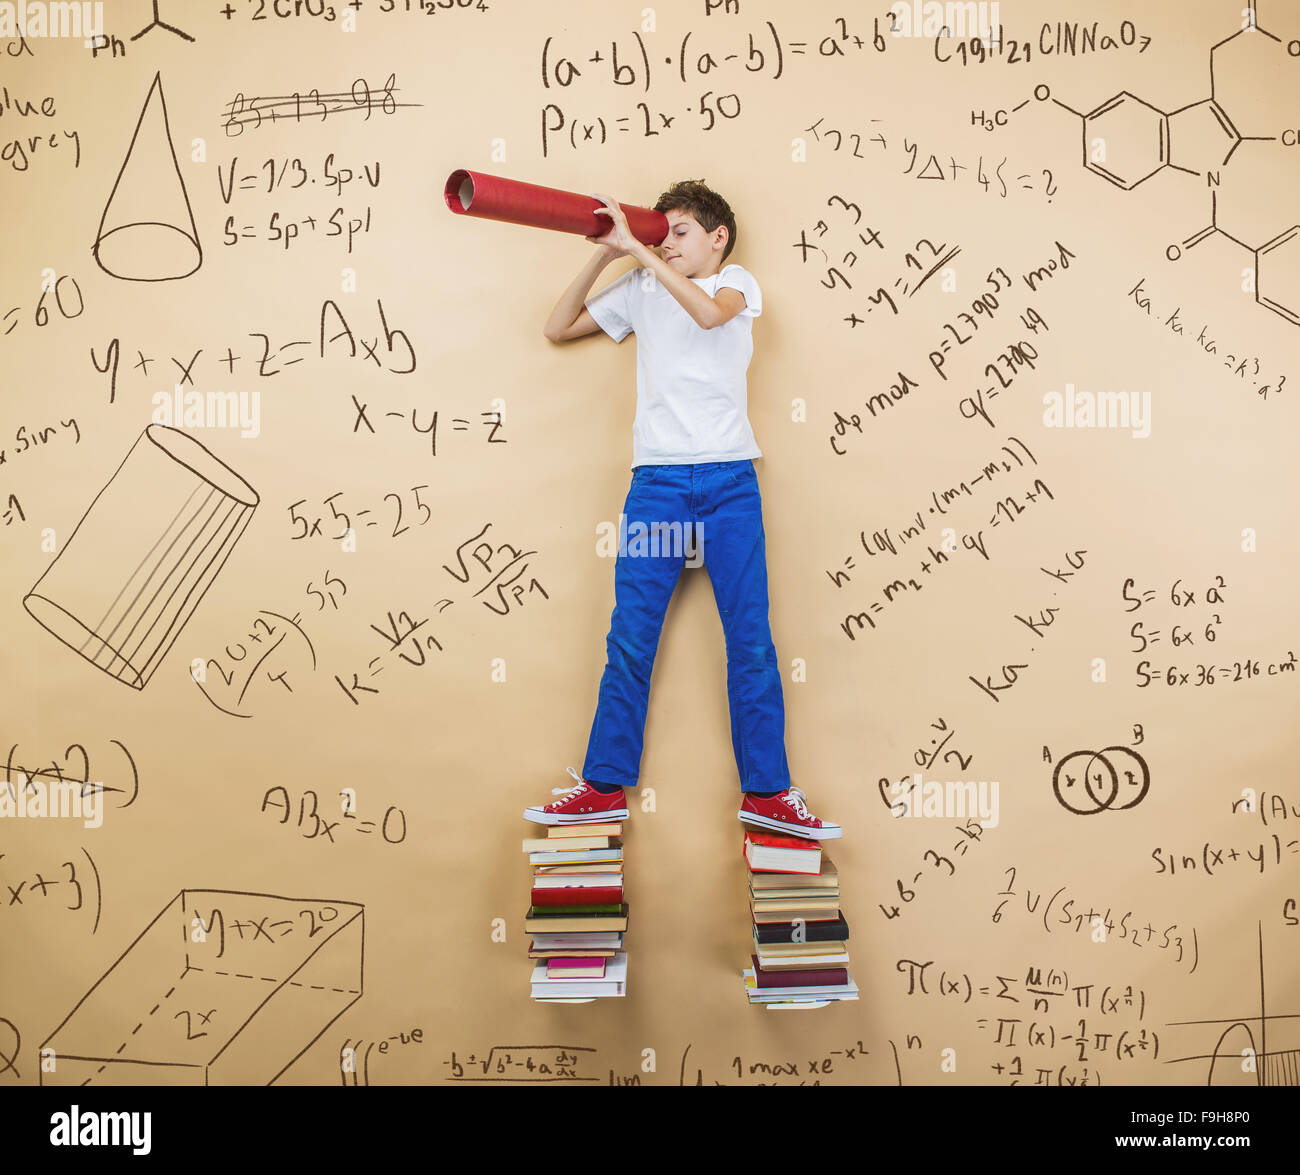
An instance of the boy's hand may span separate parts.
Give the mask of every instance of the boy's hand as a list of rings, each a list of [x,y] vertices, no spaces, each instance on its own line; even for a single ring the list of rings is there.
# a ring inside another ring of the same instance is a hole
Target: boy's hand
[[[598,214],[608,216],[611,223],[609,231],[599,236],[589,236],[584,239],[594,244],[600,244],[613,251],[610,256],[620,256],[633,253],[643,246],[631,233],[625,215],[617,202],[608,197],[598,193],[591,193],[593,197],[602,201],[605,207],[593,210]]]

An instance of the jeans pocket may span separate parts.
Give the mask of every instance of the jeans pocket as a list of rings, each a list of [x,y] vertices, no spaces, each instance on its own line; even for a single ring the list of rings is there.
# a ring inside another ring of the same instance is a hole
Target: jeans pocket
[[[727,466],[727,475],[735,486],[750,486],[756,479],[756,474],[752,460],[732,463]]]

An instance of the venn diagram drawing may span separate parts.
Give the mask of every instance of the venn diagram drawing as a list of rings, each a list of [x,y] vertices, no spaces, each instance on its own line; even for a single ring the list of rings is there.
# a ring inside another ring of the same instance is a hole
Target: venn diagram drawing
[[[1052,785],[1055,798],[1067,810],[1078,815],[1093,815],[1105,811],[1121,811],[1134,808],[1144,799],[1149,789],[1150,775],[1147,763],[1135,750],[1121,746],[1108,746],[1099,751],[1083,750],[1066,755],[1057,764],[1053,774]]]

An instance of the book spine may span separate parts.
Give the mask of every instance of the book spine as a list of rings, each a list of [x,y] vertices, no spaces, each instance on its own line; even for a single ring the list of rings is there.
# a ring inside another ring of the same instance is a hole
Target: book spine
[[[621,848],[608,850],[594,850],[555,852],[535,852],[529,854],[529,864],[534,865],[601,864],[617,864],[623,861]]]
[[[843,985],[848,983],[848,967],[829,968],[785,969],[773,971],[761,969],[757,955],[751,954],[757,988]]]
[[[531,899],[534,907],[598,907],[609,906],[615,908],[622,902],[622,887],[576,887],[552,887],[532,888]]]
[[[849,934],[847,926],[840,918],[831,923],[812,922],[800,922],[801,937],[795,938],[795,923],[787,922],[754,924],[754,934],[757,941],[762,945],[798,942],[814,943],[819,942],[848,942]]]
[[[747,851],[743,855],[750,873],[766,875],[816,876],[821,874],[820,859],[813,868],[792,868],[788,866],[778,866],[774,863],[756,864],[756,858]]]
[[[565,917],[577,915],[617,915],[626,913],[626,906],[618,903],[607,903],[605,904],[595,904],[569,905],[562,907],[532,905],[527,914],[528,918]]]

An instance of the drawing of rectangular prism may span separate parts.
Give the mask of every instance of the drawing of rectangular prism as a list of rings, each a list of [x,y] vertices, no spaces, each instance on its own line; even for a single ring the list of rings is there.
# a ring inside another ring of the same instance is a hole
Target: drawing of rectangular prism
[[[363,993],[364,909],[360,904],[220,890],[182,890],[135,940],[42,1045],[41,1085],[258,1085],[274,1083]]]

